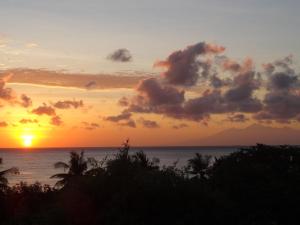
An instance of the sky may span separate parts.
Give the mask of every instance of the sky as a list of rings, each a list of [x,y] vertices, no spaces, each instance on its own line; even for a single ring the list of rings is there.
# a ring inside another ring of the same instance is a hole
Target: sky
[[[147,1],[141,0],[120,1],[82,0],[6,0],[0,2],[0,68],[1,72],[0,99],[0,119],[1,147],[11,147],[30,146],[36,147],[81,146],[116,146],[129,137],[134,145],[173,145],[198,144],[201,139],[233,127],[243,129],[255,123],[273,127],[289,127],[298,130],[300,118],[299,44],[300,30],[299,1],[259,0],[198,1],[160,0]]]

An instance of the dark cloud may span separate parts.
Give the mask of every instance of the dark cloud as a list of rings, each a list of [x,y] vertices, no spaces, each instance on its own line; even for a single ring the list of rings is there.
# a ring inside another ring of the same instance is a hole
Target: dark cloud
[[[20,104],[22,104],[20,105],[26,108],[30,107],[31,105],[32,107],[32,102],[31,98],[24,94],[22,94],[20,98],[21,98]]]
[[[242,67],[238,62],[231,60],[227,58],[226,58],[222,64],[222,66],[224,71],[239,72],[241,71]]]
[[[128,112],[122,112],[121,114],[114,116],[112,116],[104,117],[104,120],[112,122],[118,122],[123,120],[127,120],[131,118],[132,114]]]
[[[88,89],[92,89],[96,87],[97,83],[96,81],[90,81],[84,86]]]
[[[120,126],[126,126],[134,128],[136,127],[136,124],[134,120],[132,118],[131,120],[132,113],[125,111],[124,110],[121,114],[114,116],[112,116],[104,117],[103,120],[111,122],[116,123]]]
[[[156,66],[164,66],[168,69],[164,74],[162,82],[156,78],[150,78],[141,80],[138,84],[136,89],[138,94],[131,99],[123,98],[119,101],[120,105],[126,107],[125,112],[146,113],[153,113],[160,114],[178,119],[183,119],[196,121],[207,122],[211,115],[215,114],[259,112],[262,108],[261,100],[255,96],[255,91],[261,87],[261,75],[254,70],[253,61],[249,58],[240,63],[234,61],[225,56],[212,60],[202,58],[207,55],[214,55],[223,52],[225,48],[215,45],[210,45],[202,42],[195,45],[190,46],[183,50],[172,53],[166,60],[156,63]],[[189,86],[195,85],[199,77],[208,81],[208,89],[197,97],[189,98],[185,98],[185,90],[179,89],[176,85]],[[232,76],[220,78],[220,71],[225,71]]]
[[[184,123],[180,123],[182,124],[174,125],[171,127],[174,129],[181,129],[189,127],[188,126],[188,125]]]
[[[280,60],[278,60],[273,63],[268,63],[268,68],[273,68],[265,70],[267,77],[267,92],[263,100],[264,106],[262,111],[254,115],[255,119],[263,121],[271,121],[273,120],[282,123],[288,123],[292,120],[297,120],[300,115],[300,80],[299,76],[292,67],[292,57],[290,56]]]
[[[13,89],[5,87],[6,83],[11,77],[11,75],[7,75],[3,76],[0,80],[0,100],[2,100],[13,103],[16,99],[16,95],[14,91],[13,90]]]
[[[236,122],[240,123],[245,122],[249,120],[244,114],[236,114],[232,115],[229,115],[227,119],[227,121],[232,122]]]
[[[299,122],[300,114],[300,75],[292,67],[293,60],[291,56],[285,58],[271,63],[264,64],[261,72],[256,70],[252,59],[248,58],[240,63],[233,60],[225,56],[218,56],[210,61],[202,57],[209,53],[215,54],[225,50],[221,47],[214,47],[215,51],[210,52],[204,42],[191,46],[183,50],[174,52],[164,61],[160,61],[156,65],[161,66],[165,66],[167,69],[162,80],[155,78],[144,79],[139,82],[136,89],[138,94],[131,98],[122,98],[119,103],[126,108],[123,112],[142,113],[153,113],[178,119],[197,121],[207,124],[212,115],[219,114],[223,114],[228,116],[228,121],[235,122],[244,122],[249,119],[243,113],[251,113],[253,119],[269,123],[273,121],[284,123],[288,123],[293,120]],[[190,86],[195,85],[200,76],[203,80],[202,86],[208,89],[195,97],[185,97],[185,86]],[[178,89],[178,85],[182,85],[182,89]]]
[[[262,118],[262,115],[263,115],[263,119],[269,119],[276,120],[279,122],[281,121],[293,119],[297,117],[300,113],[300,96],[299,94],[295,94],[289,91],[272,91],[265,95],[264,102],[265,105],[263,113],[264,114],[259,114],[254,118]]]
[[[31,111],[32,113],[37,115],[41,115],[56,116],[56,112],[54,108],[50,106],[49,106],[44,103],[43,105],[36,108]]]
[[[184,91],[180,91],[176,88],[171,86],[164,85],[166,86],[161,85],[157,79],[153,78],[149,78],[140,81],[136,89],[140,94],[140,100],[147,102],[147,104],[154,106],[161,105],[168,105],[179,104],[183,102],[184,100]]]
[[[271,74],[269,82],[269,88],[272,89],[278,89],[278,90],[282,89],[286,89],[295,88],[300,86],[299,80],[299,76],[294,73],[290,74],[290,73],[283,72],[279,72],[277,73]]]
[[[118,49],[109,55],[110,56],[106,57],[112,61],[117,62],[128,62],[132,61],[132,56],[129,50],[127,49],[121,48],[123,49]]]
[[[4,121],[0,121],[0,127],[7,127],[8,125],[8,123]]]
[[[19,123],[25,124],[32,123],[38,123],[38,120],[36,119],[26,119],[24,118],[20,120]]]
[[[230,81],[229,79],[225,80],[218,77],[217,74],[212,75],[209,79],[210,79],[210,85],[214,88],[219,88],[223,87],[227,85],[229,85]]]
[[[62,119],[58,116],[53,116],[51,119],[50,123],[55,126],[61,126],[63,123]]]
[[[149,128],[158,128],[160,127],[158,123],[155,121],[149,120],[143,119],[145,118],[140,118],[139,121],[144,127]]]
[[[59,101],[55,103],[53,103],[53,105],[55,108],[62,109],[67,109],[74,108],[76,109],[84,106],[84,104],[82,100],[77,101],[75,100],[65,100],[63,101]]]
[[[120,100],[119,98],[118,104],[121,106],[128,106],[129,105],[129,101],[128,98],[124,97],[123,96]]]
[[[6,83],[12,78],[12,75],[10,74],[8,75],[3,73],[1,74],[0,75],[0,100],[7,102],[13,105],[16,104],[21,105],[21,106],[26,108],[31,106],[32,105],[32,101],[31,98],[24,94],[21,95],[19,100],[17,95],[13,89],[5,87]]]
[[[254,71],[248,71],[240,74],[235,77],[232,83],[232,87],[228,90],[225,92],[224,97],[226,102],[228,103],[229,107],[232,107],[232,110],[236,111],[245,112],[256,112],[260,110],[261,110],[262,106],[261,101],[257,98],[253,96],[255,90],[259,89],[260,87],[260,82],[256,77],[255,78],[256,74]]]
[[[93,123],[86,122],[82,122],[83,126],[84,124],[84,129],[89,130],[94,130],[101,127],[100,126],[98,123],[91,122]]]
[[[163,61],[159,61],[155,63],[155,67],[164,67],[168,70],[163,73],[164,78],[166,79],[168,83],[176,85],[191,86],[196,84],[198,80],[200,75],[206,77],[208,76],[211,65],[211,61],[203,59],[201,61],[199,58],[200,56],[204,56],[208,54],[217,54],[222,52],[226,49],[224,47],[215,45],[208,44],[204,42],[201,42],[194,45],[189,46],[185,49],[176,51],[169,55],[167,59]]]
[[[133,128],[136,128],[136,124],[134,120],[130,119],[129,120],[119,123],[120,126],[125,126]]]

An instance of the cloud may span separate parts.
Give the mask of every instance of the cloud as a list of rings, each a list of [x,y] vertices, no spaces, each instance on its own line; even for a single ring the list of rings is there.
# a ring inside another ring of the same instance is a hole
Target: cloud
[[[68,109],[72,108],[76,109],[84,106],[83,101],[81,100],[78,101],[74,100],[65,100],[63,101],[59,101],[55,103],[53,103],[53,105],[55,108],[62,109]]]
[[[124,122],[119,123],[120,126],[125,126],[133,128],[136,128],[136,124],[134,120],[130,119]]]
[[[94,74],[72,73],[67,73],[59,71],[54,71],[38,69],[24,69],[9,69],[5,70],[0,73],[0,80],[11,74],[11,78],[7,82],[16,83],[20,83],[35,84],[51,86],[74,87],[84,89],[99,89],[122,88],[133,88],[139,80],[143,79],[150,76],[154,75],[150,73],[141,72],[132,74],[131,72],[118,74]]]
[[[278,60],[272,63],[268,63],[267,70],[265,65],[264,67],[267,79],[267,92],[264,97],[263,101],[264,105],[263,110],[254,115],[253,117],[258,120],[265,121],[271,121],[273,120],[282,123],[287,123],[293,120],[297,120],[300,115],[300,75],[291,67],[293,61],[291,55],[281,60]]]
[[[53,116],[51,119],[50,123],[55,126],[60,126],[64,123],[63,122],[59,116]]]
[[[8,125],[8,123],[4,121],[0,121],[0,127],[7,127]]]
[[[210,76],[209,81],[210,81],[210,85],[214,88],[221,88],[225,86],[228,86],[230,84],[231,80],[229,79],[222,79],[217,76],[217,74],[213,74],[215,75]]]
[[[145,118],[140,118],[139,122],[145,127],[148,128],[158,128],[160,127],[158,123],[155,121],[149,120],[143,119]]]
[[[136,89],[137,95],[131,98],[122,97],[119,101],[119,105],[125,107],[124,112],[133,113],[154,113],[178,119],[200,121],[206,124],[212,115],[219,114],[229,114],[258,113],[264,108],[262,100],[256,96],[256,91],[259,91],[262,87],[261,73],[256,71],[252,59],[247,58],[241,63],[234,61],[226,56],[214,56],[217,54],[223,52],[225,48],[221,46],[208,44],[203,41],[195,45],[189,46],[185,49],[181,51],[175,51],[164,61],[157,62],[156,66],[167,67],[162,79],[154,78],[147,78],[138,82]],[[197,96],[189,97],[185,96],[187,88],[196,84],[199,78],[201,78],[201,86],[207,89]],[[211,55],[215,57],[212,61],[204,57]],[[225,70],[226,76],[224,74]]]
[[[119,99],[118,104],[121,106],[128,106],[129,104],[129,99],[125,97],[123,97]]]
[[[103,120],[111,122],[116,123],[120,126],[126,126],[134,128],[136,127],[136,124],[134,120],[132,119],[131,118],[132,114],[128,112],[124,111],[120,114],[115,116],[112,116],[104,117]]]
[[[192,86],[196,84],[200,76],[208,76],[211,65],[209,60],[205,59],[199,59],[200,56],[214,55],[224,52],[225,48],[221,46],[208,44],[204,42],[201,42],[194,45],[189,46],[183,50],[179,50],[172,53],[163,61],[159,61],[154,64],[155,67],[162,67],[168,69],[162,74],[169,84],[188,86]]]
[[[299,77],[299,76],[294,73],[278,72],[270,75],[269,86],[270,89],[283,90],[288,90],[292,88],[296,88],[300,86]]]
[[[32,102],[31,98],[24,94],[22,94],[20,98],[21,98],[20,104],[22,104],[20,105],[26,108],[30,107],[31,105],[32,107]]]
[[[7,76],[3,76],[0,80],[0,100],[5,100],[3,101],[11,102],[15,101],[16,97],[16,93],[11,88],[7,88],[5,87],[6,83],[11,77],[11,75],[5,75]]]
[[[127,120],[131,118],[132,114],[128,112],[122,112],[121,114],[114,116],[112,116],[104,117],[104,120],[112,122],[118,122],[123,120]]]
[[[100,126],[98,123],[91,122],[93,123],[86,122],[82,122],[83,126],[84,124],[84,129],[91,130],[93,130],[101,127]]]
[[[92,89],[96,87],[97,86],[97,82],[95,81],[90,81],[84,86],[88,89]]]
[[[255,90],[259,89],[260,87],[260,83],[259,79],[256,78],[256,74],[255,72],[250,70],[244,73],[238,74],[234,79],[230,89],[225,92],[224,96],[225,100],[228,104],[230,106],[236,110],[234,111],[247,112],[256,112],[260,110],[261,110],[262,106],[261,101],[257,98],[253,96]]]
[[[24,118],[20,120],[19,123],[25,124],[32,123],[38,123],[38,120],[36,119],[26,119]]]
[[[36,108],[31,111],[32,113],[40,116],[43,115],[52,116],[56,116],[56,112],[54,108],[51,106],[49,106],[44,103],[43,105]]]
[[[184,123],[181,123],[177,125],[173,125],[172,128],[175,129],[181,129],[189,127],[188,126],[188,125]]]
[[[165,86],[161,85],[157,79],[153,78],[149,78],[143,80],[139,82],[136,89],[140,94],[140,100],[142,100],[153,106],[166,104],[168,105],[179,104],[183,102],[184,100],[184,91],[181,91],[174,87],[170,86]]]
[[[5,87],[7,81],[8,82],[12,77],[12,75],[10,74],[8,75],[2,76],[0,79],[0,101],[4,101],[9,103],[13,105],[16,104],[18,104],[26,108],[31,106],[32,105],[32,101],[30,97],[29,98],[26,94],[22,94],[20,97],[20,100],[18,100],[18,97],[14,90],[10,88]]]
[[[124,48],[120,49],[118,49],[109,55],[107,58],[112,61],[117,62],[128,62],[132,61],[132,56],[129,50]]]
[[[236,122],[241,123],[245,122],[249,120],[244,114],[233,114],[235,115],[228,116],[227,121],[232,122]]]

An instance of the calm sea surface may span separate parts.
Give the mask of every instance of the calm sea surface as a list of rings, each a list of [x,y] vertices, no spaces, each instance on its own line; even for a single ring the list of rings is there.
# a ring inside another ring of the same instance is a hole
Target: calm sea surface
[[[70,151],[79,151],[84,150],[86,157],[93,157],[99,160],[104,158],[105,156],[112,157],[117,153],[118,149],[116,148],[54,148],[52,149],[36,149],[28,150],[20,149],[22,150],[13,149],[0,149],[0,156],[3,160],[3,163],[0,168],[0,171],[14,166],[19,168],[21,174],[17,175],[9,176],[9,184],[13,185],[22,181],[26,182],[30,184],[37,181],[43,184],[48,184],[52,185],[57,181],[49,178],[51,175],[62,172],[63,170],[54,168],[54,162],[60,161],[69,162],[69,155]],[[160,159],[160,165],[172,165],[176,160],[179,168],[185,165],[188,159],[192,158],[197,152],[206,155],[210,155],[214,157],[218,157],[229,154],[237,150],[237,147],[140,147],[136,148],[132,147],[131,152],[133,153],[142,149],[150,159],[155,157]]]

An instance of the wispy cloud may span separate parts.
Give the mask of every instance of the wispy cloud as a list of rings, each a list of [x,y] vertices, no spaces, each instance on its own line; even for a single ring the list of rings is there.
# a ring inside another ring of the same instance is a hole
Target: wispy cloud
[[[120,126],[127,126],[133,128],[137,127],[135,121],[131,118],[132,114],[125,111],[124,110],[121,114],[113,116],[104,117],[103,120],[106,121],[112,122],[118,124]]]
[[[84,106],[84,104],[82,100],[77,101],[75,100],[65,100],[61,101],[58,101],[52,104],[55,108],[62,109],[68,109],[73,108],[75,109],[80,108]]]
[[[0,73],[0,78],[6,77],[8,75],[12,75],[10,80],[7,82],[14,83],[23,83],[45,85],[52,86],[73,87],[85,89],[98,89],[121,88],[133,88],[139,80],[154,75],[140,72],[142,73],[132,75],[127,73],[115,75],[111,74],[97,74],[67,73],[59,71],[53,71],[38,69],[8,69],[10,70],[5,70]]]
[[[57,116],[53,116],[50,121],[51,124],[55,126],[61,126],[63,123],[62,119],[60,118],[62,117]]]
[[[83,128],[87,130],[91,130],[89,131],[94,130],[100,128],[100,125],[97,123],[93,122],[89,123],[91,122],[84,122],[86,121],[82,122],[82,124],[85,126]]]
[[[23,124],[34,123],[38,123],[38,120],[36,119],[28,119],[24,118],[20,120],[19,123]]]
[[[146,128],[151,128],[149,129],[154,128],[158,128],[160,127],[158,123],[155,121],[144,119],[142,116],[139,120],[140,123]]]
[[[26,43],[25,46],[27,48],[35,48],[39,46],[37,43],[31,42],[30,43]]]
[[[56,116],[56,112],[54,108],[52,106],[48,106],[48,105],[44,103],[42,106],[37,106],[39,107],[35,108],[31,111],[32,113],[40,116],[43,115],[52,116]]]

